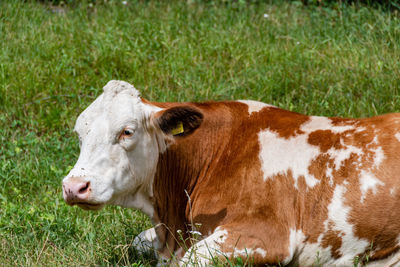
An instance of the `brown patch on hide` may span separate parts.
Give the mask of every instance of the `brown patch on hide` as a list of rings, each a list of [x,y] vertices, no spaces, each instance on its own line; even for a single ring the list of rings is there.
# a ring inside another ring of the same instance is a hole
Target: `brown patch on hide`
[[[311,132],[308,137],[308,143],[312,145],[317,146],[320,148],[321,152],[326,152],[331,148],[340,149],[343,147],[340,142],[341,138],[341,136],[342,135],[333,133],[331,130],[316,130],[318,131]]]
[[[331,252],[332,256],[336,259],[338,259],[342,256],[344,256],[340,253],[340,249],[342,245],[342,236],[341,238],[342,233],[340,231],[328,230],[324,235],[323,239],[322,240],[322,245],[324,248],[331,247]]]

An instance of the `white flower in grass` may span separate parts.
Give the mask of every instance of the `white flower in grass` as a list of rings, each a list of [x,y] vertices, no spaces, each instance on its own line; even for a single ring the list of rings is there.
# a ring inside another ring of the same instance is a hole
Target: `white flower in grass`
[[[188,231],[193,235],[201,236],[202,234],[198,231],[192,230],[194,231]]]
[[[266,13],[262,16],[265,18],[269,18],[269,14]]]
[[[129,3],[126,1],[122,1],[123,6],[124,5],[127,5]]]

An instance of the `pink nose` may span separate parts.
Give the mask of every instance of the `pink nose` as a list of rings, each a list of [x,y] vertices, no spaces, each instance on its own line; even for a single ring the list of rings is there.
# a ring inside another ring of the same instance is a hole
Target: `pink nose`
[[[66,180],[68,181],[63,182],[63,197],[67,204],[72,205],[79,203],[83,203],[87,201],[90,194],[91,189],[90,186],[90,182],[83,181],[81,178],[75,177],[71,177]]]

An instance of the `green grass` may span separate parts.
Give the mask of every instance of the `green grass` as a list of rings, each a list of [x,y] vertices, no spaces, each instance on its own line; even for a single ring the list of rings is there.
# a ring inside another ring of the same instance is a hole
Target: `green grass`
[[[169,3],[132,1],[126,6],[119,1],[98,1],[102,4],[74,3],[66,6],[63,12],[52,12],[49,5],[33,1],[0,1],[0,265],[29,265],[54,266],[62,264],[70,266],[151,264],[151,258],[138,256],[129,244],[138,233],[150,226],[148,219],[137,211],[109,207],[100,212],[88,212],[66,206],[62,200],[61,180],[75,162],[79,153],[76,139],[71,130],[78,114],[101,93],[101,88],[111,79],[121,79],[133,83],[147,99],[161,101],[190,101],[233,99],[256,99],[302,113],[332,116],[361,117],[400,111],[400,19],[397,13],[365,6],[335,6],[329,7],[303,6],[298,2],[270,1],[266,3],[250,4],[192,0]]]

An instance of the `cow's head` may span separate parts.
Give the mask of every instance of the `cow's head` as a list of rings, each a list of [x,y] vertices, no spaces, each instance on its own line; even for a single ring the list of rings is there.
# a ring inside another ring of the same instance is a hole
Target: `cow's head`
[[[163,109],[142,100],[137,90],[131,84],[121,81],[110,81],[104,88],[104,93],[97,98],[77,119],[75,129],[79,136],[81,150],[79,158],[74,167],[63,180],[63,195],[66,202],[71,205],[78,204],[81,208],[96,210],[101,208],[106,204],[111,204],[144,209],[142,199],[152,195],[152,185],[159,156],[175,138],[181,138],[190,133],[200,126],[203,116],[198,110],[189,106],[183,106]]]

